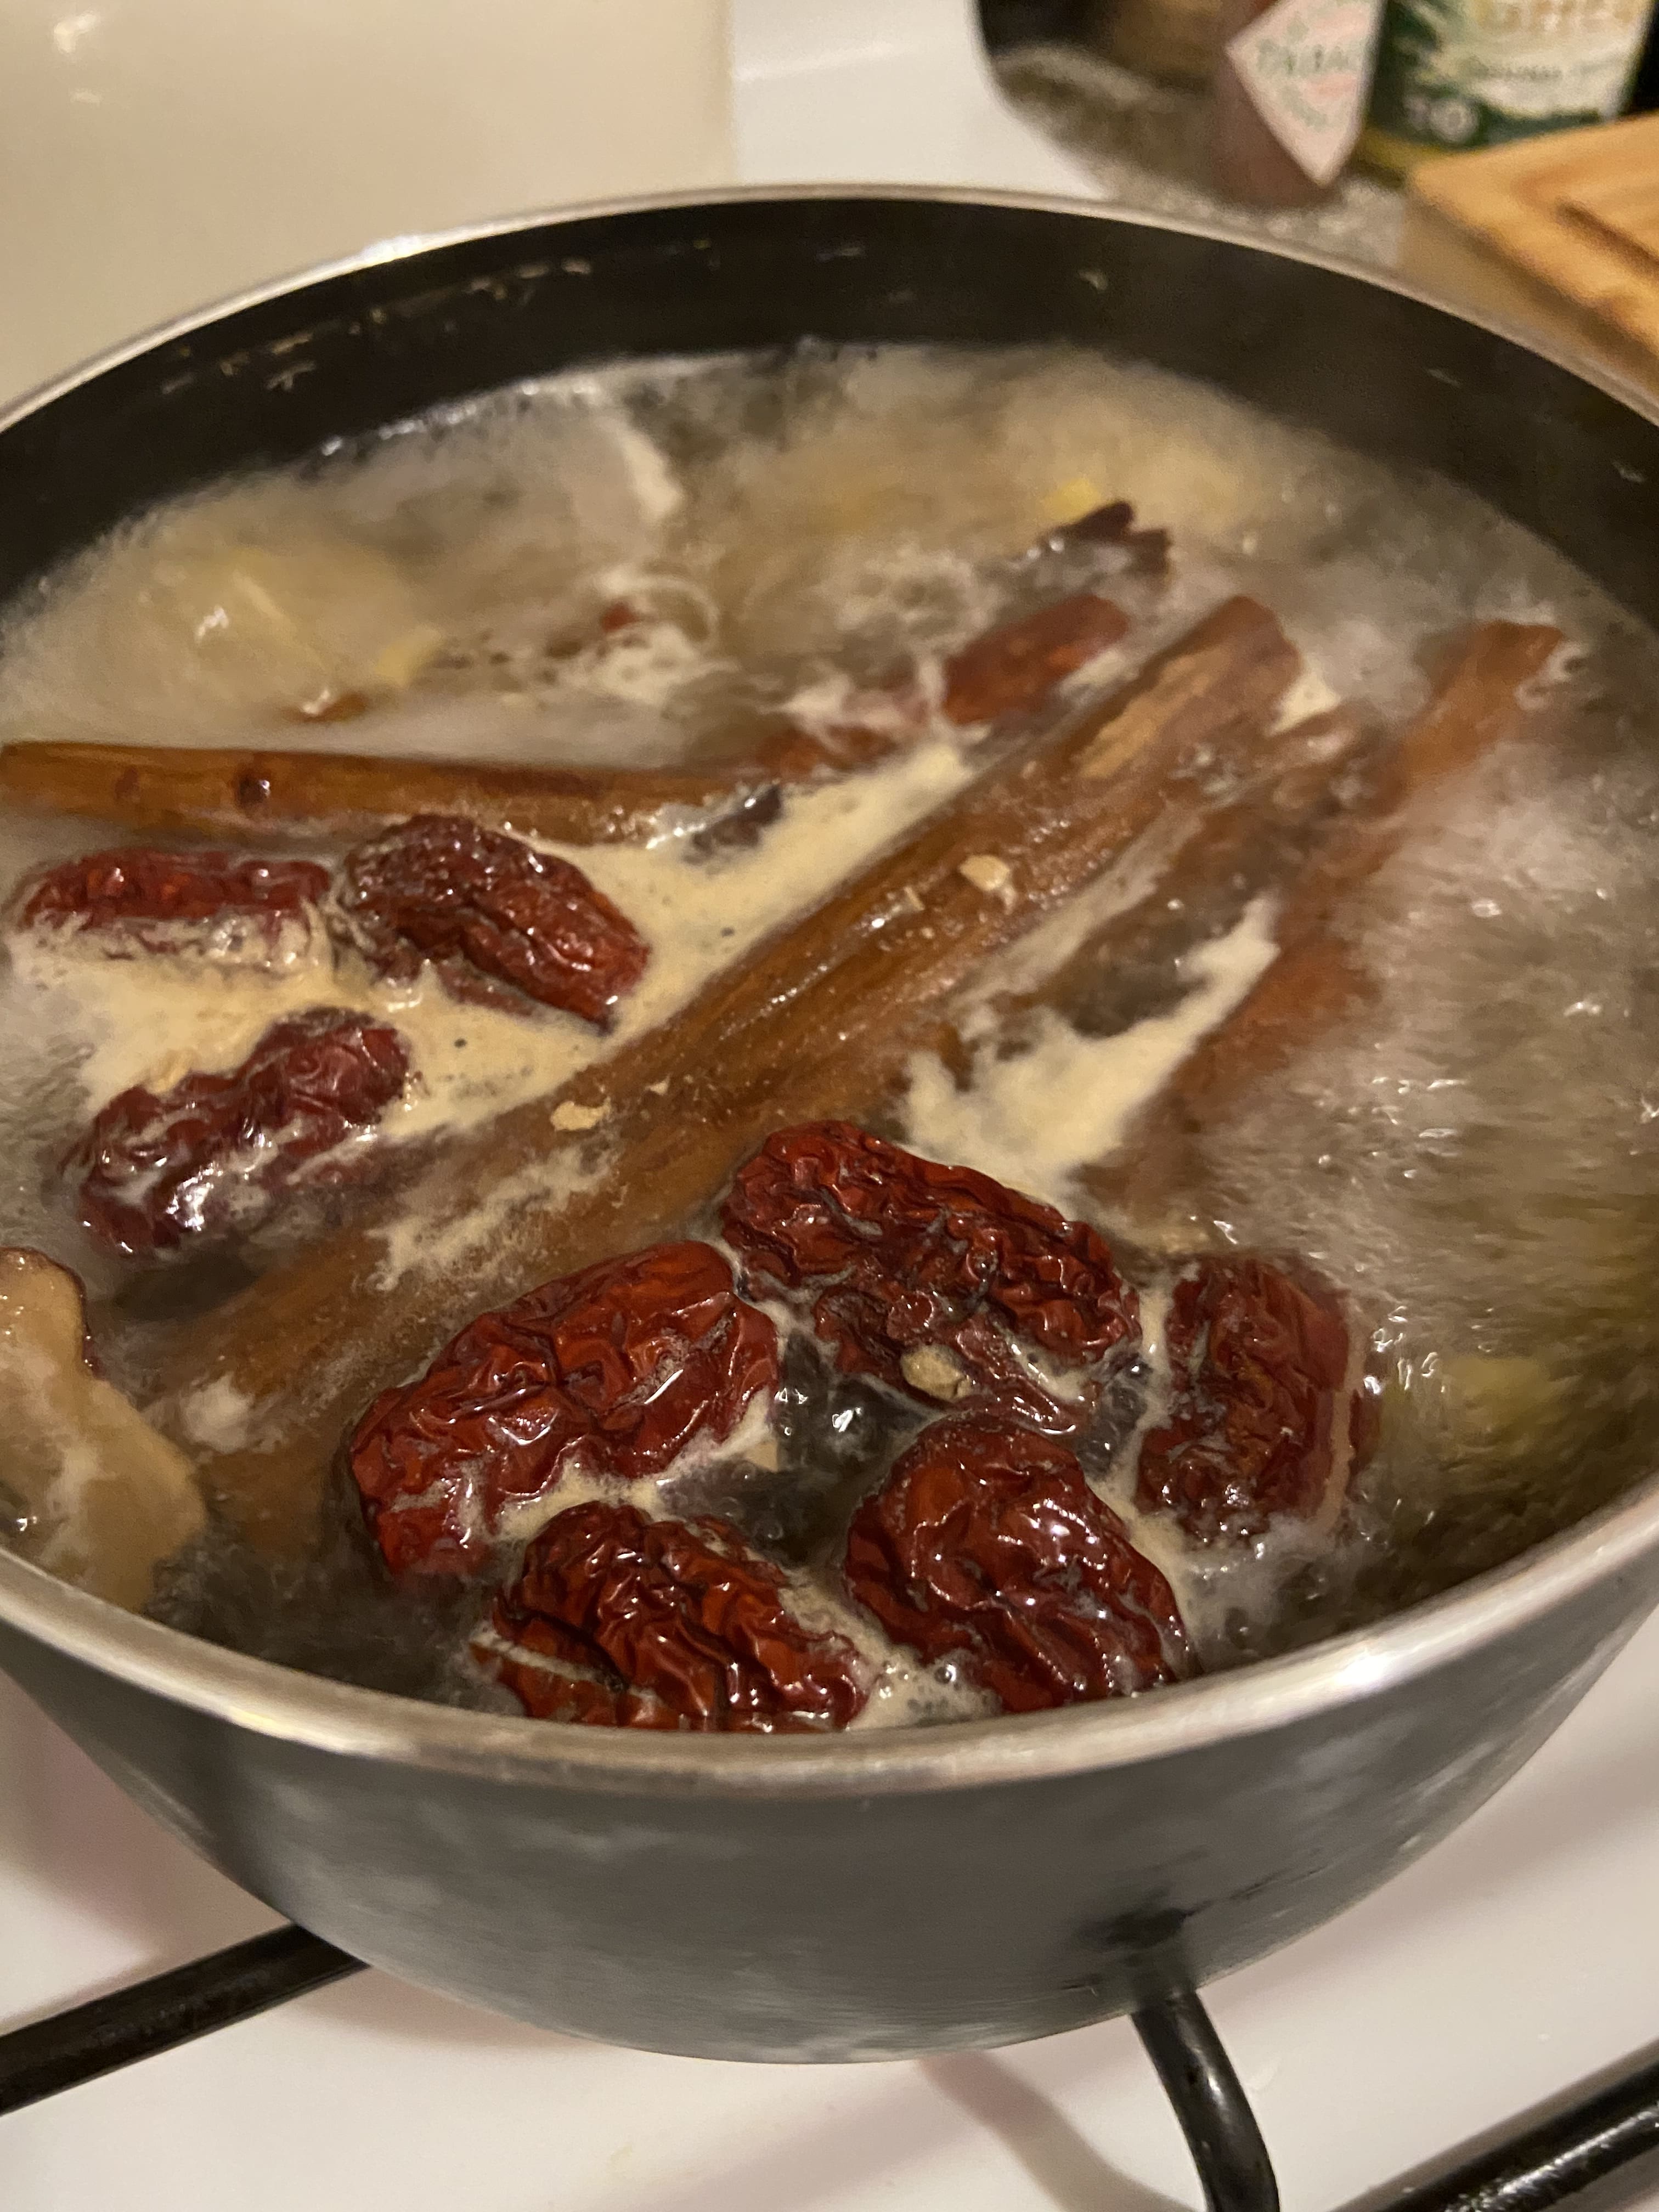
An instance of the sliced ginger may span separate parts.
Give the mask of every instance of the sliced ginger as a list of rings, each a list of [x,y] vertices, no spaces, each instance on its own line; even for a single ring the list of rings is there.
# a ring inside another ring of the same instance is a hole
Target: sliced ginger
[[[142,1608],[150,1595],[156,1566],[203,1527],[205,1509],[184,1454],[154,1431],[115,1387],[97,1374],[88,1359],[82,1292],[76,1276],[36,1251],[0,1249],[0,1496],[17,1551],[64,1580],[131,1611]]]

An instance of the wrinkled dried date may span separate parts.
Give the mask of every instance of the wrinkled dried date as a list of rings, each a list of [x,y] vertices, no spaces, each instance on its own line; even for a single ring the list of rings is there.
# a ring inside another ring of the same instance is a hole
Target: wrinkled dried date
[[[289,935],[308,935],[314,911],[328,889],[328,871],[314,862],[251,860],[219,852],[185,854],[131,847],[85,855],[53,867],[27,886],[14,910],[18,928],[93,934],[107,951],[168,953],[195,949],[231,957],[275,952]]]
[[[647,963],[648,947],[627,918],[574,866],[512,836],[457,817],[422,814],[353,848],[343,862],[336,905],[348,936],[375,966],[390,974],[410,977],[428,959],[465,996],[473,979],[487,978],[605,1027],[619,1000],[637,983]]]
[[[934,1664],[957,1656],[969,1676],[1015,1712],[1126,1694],[1177,1680],[1191,1669],[1184,1628],[1166,1579],[1130,1542],[1123,1525],[1088,1486],[1077,1459],[1065,1446],[1014,1425],[975,1416],[933,1423],[897,1461],[884,1487],[860,1507],[851,1522],[843,1571],[849,1590],[892,1637]]]
[[[1363,1401],[1343,1405],[1352,1355],[1349,1330],[1333,1292],[1308,1274],[1297,1280],[1273,1263],[1250,1255],[1199,1260],[1176,1285],[1166,1328],[1172,1387],[1170,1419],[1142,1440],[1135,1502],[1143,1511],[1170,1510],[1194,1539],[1246,1541],[1261,1534],[1277,1515],[1312,1517],[1324,1503],[1338,1463],[1366,1442]]]
[[[727,1262],[708,1244],[686,1242],[658,1245],[544,1284],[504,1308],[480,1316],[445,1347],[419,1381],[383,1392],[365,1413],[348,1446],[350,1468],[387,1564],[396,1571],[465,1572],[488,1556],[508,1515],[552,1492],[568,1466],[624,1480],[658,1475],[696,1438],[725,1441],[757,1394],[772,1390],[779,1376],[776,1334],[770,1319],[738,1297]]]
[[[526,1657],[489,1638],[473,1647],[481,1663],[514,1690],[532,1716],[607,1724],[709,1731],[845,1728],[866,1702],[855,1650],[845,1638],[808,1628],[788,1610],[780,1571],[747,1547],[738,1531],[720,1522],[653,1521],[625,1504],[589,1503],[557,1515],[530,1545],[520,1578],[495,1606],[494,1636]]]
[[[724,1209],[725,1234],[751,1271],[813,1296],[813,1327],[832,1346],[843,1372],[873,1374],[923,1403],[969,1406],[1025,1420],[1051,1433],[1068,1433],[1086,1423],[1100,1398],[1098,1378],[1063,1388],[1031,1356],[1036,1352],[1063,1370],[1085,1368],[1137,1341],[1138,1304],[1098,1232],[969,1169],[931,1163],[847,1123],[809,1124],[775,1134],[738,1172]]]
[[[361,1013],[322,1007],[283,1020],[266,1030],[241,1065],[227,1073],[194,1072],[163,1095],[137,1086],[119,1094],[101,1109],[65,1166],[80,1178],[81,1218],[89,1231],[125,1253],[141,1255],[175,1249],[190,1238],[252,1227],[282,1190],[297,1181],[337,1181],[350,1170],[347,1159],[330,1159],[349,1139],[369,1131],[403,1089],[410,1065],[409,1046],[397,1031]]]

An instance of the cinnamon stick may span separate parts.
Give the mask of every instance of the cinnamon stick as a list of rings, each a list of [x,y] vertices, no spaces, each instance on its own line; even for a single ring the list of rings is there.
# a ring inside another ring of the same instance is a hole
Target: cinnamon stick
[[[942,712],[945,719],[961,727],[1031,710],[1058,684],[1101,652],[1121,641],[1129,627],[1127,617],[1113,602],[1083,591],[982,634],[945,662]]]
[[[153,835],[206,835],[236,844],[290,838],[351,841],[387,821],[423,813],[456,814],[492,828],[576,845],[646,841],[679,817],[702,819],[732,811],[758,791],[873,763],[906,740],[892,729],[852,727],[816,734],[781,719],[747,757],[699,769],[583,768],[413,759],[331,751],[166,747],[58,741],[25,742],[0,748],[0,800],[14,808],[108,820]],[[975,639],[946,665],[943,715],[958,726],[1035,710],[1060,682],[1127,634],[1129,617],[1113,602],[1084,591]]]
[[[162,1419],[189,1441],[191,1394],[214,1385],[216,1407],[246,1402],[251,1442],[243,1449],[198,1454],[208,1489],[255,1539],[277,1549],[307,1539],[330,1457],[373,1392],[416,1368],[465,1319],[540,1280],[652,1240],[710,1200],[753,1146],[788,1121],[865,1111],[886,1091],[928,1020],[980,963],[1108,867],[1158,817],[1170,793],[1261,741],[1300,659],[1267,609],[1232,599],[1105,702],[1019,746],[821,904],[716,976],[682,1012],[586,1069],[550,1097],[514,1110],[457,1143],[399,1201],[269,1274],[192,1331],[164,1367]]]
[[[1160,858],[1141,899],[1115,910],[1080,940],[1073,951],[1033,988],[997,993],[988,1003],[999,1031],[1038,1006],[1054,1007],[1073,1020],[1085,1018],[1088,994],[1139,966],[1170,963],[1193,942],[1190,907],[1219,902],[1234,914],[1306,856],[1310,840],[1340,805],[1340,786],[1369,741],[1364,725],[1355,711],[1343,704],[1268,734],[1254,750],[1250,774],[1237,798],[1218,807],[1199,793],[1172,790],[1160,831]],[[917,1041],[917,1048],[933,1052],[964,1083],[972,1080],[976,1043],[965,1042],[959,1020],[947,1016]]]
[[[1106,969],[1119,969],[1192,940],[1188,908],[1208,899],[1224,900],[1234,913],[1308,857],[1308,847],[1340,807],[1340,785],[1370,744],[1361,715],[1345,705],[1307,717],[1273,737],[1248,785],[1231,805],[1194,810],[1190,833],[1173,853],[1145,899],[1104,921],[1038,988],[999,1001],[1000,1012],[1011,1015],[1036,1005],[1072,1007]]]
[[[40,741],[0,748],[0,801],[15,809],[110,820],[151,835],[204,835],[235,844],[266,842],[276,835],[313,840],[354,840],[393,820],[424,812],[459,815],[489,826],[578,845],[644,841],[678,810],[698,818],[742,794],[742,772],[732,769],[594,769],[474,762],[455,763],[313,750],[292,751]],[[773,780],[757,769],[756,782]]]
[[[1158,1100],[1146,1109],[1117,1154],[1088,1177],[1097,1195],[1146,1208],[1190,1175],[1193,1147],[1200,1131],[1224,1118],[1249,1088],[1282,1066],[1363,1000],[1370,988],[1364,969],[1340,933],[1343,908],[1402,844],[1412,827],[1413,805],[1519,727],[1527,710],[1524,694],[1565,641],[1552,626],[1489,622],[1468,631],[1426,706],[1389,753],[1362,808],[1339,819],[1280,908],[1273,927],[1279,954],[1227,1021],[1203,1039]]]

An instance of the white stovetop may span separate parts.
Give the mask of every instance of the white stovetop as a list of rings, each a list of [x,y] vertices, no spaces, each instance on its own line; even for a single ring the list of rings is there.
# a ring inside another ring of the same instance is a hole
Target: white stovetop
[[[961,0],[736,0],[730,100],[720,57],[725,0],[504,0],[488,17],[449,0],[272,0],[258,19],[190,0],[0,0],[0,196],[35,215],[0,232],[0,398],[81,351],[228,287],[374,236],[395,203],[405,229],[559,198],[640,185],[858,176],[1065,189],[1081,179],[996,104]],[[1161,2212],[1199,2200],[1176,2128],[1130,2028],[1120,2022],[1000,2055],[868,2068],[750,2069],[615,2051],[531,2032],[370,1974],[0,2122],[0,2196],[14,2212],[346,2212],[393,2203],[403,2212]],[[1291,2212],[1324,2212],[1648,2045],[1659,2033],[1659,1765],[1652,1753],[1659,1677],[1659,1622],[1636,1641],[1572,1721],[1501,1796],[1419,1865],[1339,1922],[1212,1990],[1211,2004],[1266,2130]],[[7,1685],[0,1682],[0,2027],[258,1932],[271,1917],[155,1827]],[[329,41],[326,104],[304,105],[319,74],[305,40]],[[399,112],[414,73],[430,104]],[[260,88],[264,117],[229,112]],[[381,66],[395,27],[398,74]]]
[[[1164,2212],[1200,2200],[1174,2122],[1127,2022],[998,2053],[869,2067],[749,2068],[613,2051],[522,2028],[371,1973],[0,2121],[0,2196],[12,2212],[349,2212],[386,2204],[415,2212]],[[1659,1684],[1659,1620],[1655,1620],[1525,1771],[1458,1833],[1347,1916],[1207,1993],[1276,2160],[1288,2212],[1328,2211],[1651,2043],[1659,2029],[1659,1765],[1652,1753]],[[0,2013],[15,2021],[258,1931],[271,1917],[158,1830],[9,1687],[0,1684]]]

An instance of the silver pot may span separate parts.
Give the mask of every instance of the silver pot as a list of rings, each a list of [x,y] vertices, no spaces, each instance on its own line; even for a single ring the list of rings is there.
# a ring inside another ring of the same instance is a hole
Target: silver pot
[[[357,1956],[421,1984],[547,2027],[644,2048],[731,2058],[837,2060],[1012,2043],[1139,2008],[1256,1958],[1356,1901],[1469,1814],[1563,1720],[1659,1595],[1659,1481],[1505,1569],[1374,1630],[1221,1678],[1115,1704],[915,1733],[803,1739],[639,1737],[435,1708],[299,1675],[125,1615],[0,1555],[0,1663],[139,1802],[250,1891]],[[586,360],[829,340],[1059,340],[1102,345],[1192,374],[1383,458],[1438,467],[1559,546],[1645,620],[1659,617],[1659,430],[1639,406],[1510,340],[1351,271],[1223,238],[1052,204],[895,193],[674,202],[461,236],[265,295],[94,367],[0,424],[0,594],[147,502],[484,388]]]

